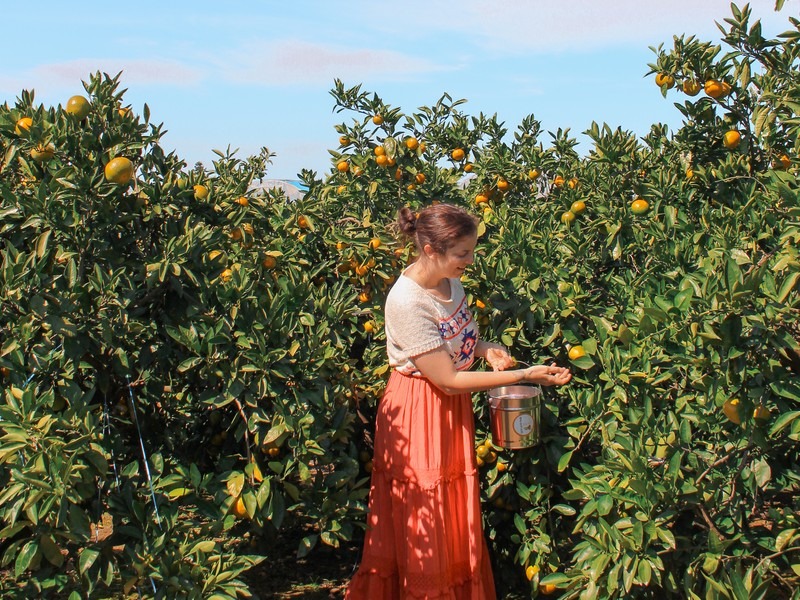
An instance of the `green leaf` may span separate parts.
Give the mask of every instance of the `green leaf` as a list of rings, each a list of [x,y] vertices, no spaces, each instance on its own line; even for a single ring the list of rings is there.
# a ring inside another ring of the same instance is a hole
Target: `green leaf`
[[[101,552],[93,548],[85,548],[80,552],[79,563],[79,573],[83,575],[86,571],[92,567]]]
[[[32,540],[25,544],[17,556],[14,569],[15,576],[18,578],[30,567],[39,550],[39,544],[37,540]]]
[[[572,451],[568,451],[561,456],[558,462],[557,471],[562,473],[568,466],[572,456]]]

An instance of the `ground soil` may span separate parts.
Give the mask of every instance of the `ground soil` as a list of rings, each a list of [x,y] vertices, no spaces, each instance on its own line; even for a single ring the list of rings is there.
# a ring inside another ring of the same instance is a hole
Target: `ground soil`
[[[298,535],[282,536],[272,544],[257,539],[252,553],[267,556],[264,561],[240,576],[248,585],[254,600],[280,600],[301,598],[311,600],[344,598],[346,586],[354,572],[361,550],[361,540],[336,549],[320,546],[303,558],[297,558],[297,547],[302,536]]]

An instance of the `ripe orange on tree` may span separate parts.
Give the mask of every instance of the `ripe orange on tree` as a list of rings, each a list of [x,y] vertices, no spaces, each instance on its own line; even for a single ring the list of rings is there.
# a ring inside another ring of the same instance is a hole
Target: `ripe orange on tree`
[[[426,181],[426,177],[424,173],[417,173],[415,176],[415,180],[417,184],[421,185]]]
[[[723,412],[728,419],[732,422],[736,424],[741,424],[741,416],[739,412],[740,402],[738,398],[732,398],[725,401],[723,405]]]
[[[576,360],[580,358],[585,356],[585,351],[582,345],[575,345],[570,348],[568,352],[568,356],[570,360]]]
[[[540,583],[539,590],[543,595],[550,595],[554,593],[557,589],[556,585],[551,583],[541,584]]]
[[[788,155],[784,153],[779,156],[773,163],[773,168],[778,169],[787,170],[791,165],[791,160]]]
[[[244,518],[248,516],[246,507],[242,498],[238,497],[236,501],[233,504],[231,510],[234,515],[238,518]]]
[[[464,170],[465,172],[470,173],[473,171],[474,167],[474,166],[472,163],[468,163],[464,165]]]
[[[586,203],[582,200],[576,200],[571,204],[570,211],[577,215],[581,213],[586,209]]]
[[[451,151],[451,158],[456,161],[460,161],[464,159],[466,155],[464,150],[461,148],[457,148]]]
[[[368,321],[364,323],[363,328],[366,333],[372,333],[375,331],[376,327],[374,322],[372,321]]]
[[[267,269],[274,269],[277,265],[277,260],[275,256],[270,255],[266,255],[262,261],[262,266]]]
[[[32,127],[33,122],[32,118],[27,116],[21,118],[16,122],[15,127],[15,133],[20,136],[24,133],[29,132],[31,125]]]
[[[345,160],[342,160],[337,163],[337,170],[342,173],[345,173],[349,171],[350,167],[349,162]]]
[[[685,79],[682,84],[682,89],[684,93],[690,96],[696,96],[703,87],[698,81],[689,79]]]
[[[340,146],[345,146],[349,145],[350,141],[349,137],[344,135],[340,136],[339,141]]]
[[[767,423],[770,419],[771,413],[770,409],[762,404],[758,404],[755,408],[753,412],[753,418],[758,425],[763,425]]]
[[[381,156],[386,154],[385,148],[381,145],[378,145],[373,149],[373,153],[377,156]]]
[[[636,215],[641,215],[646,213],[649,209],[649,204],[646,199],[641,198],[637,198],[630,204],[631,211]]]
[[[389,162],[389,157],[384,154],[380,154],[382,155],[377,155],[375,160],[378,165],[383,167],[388,166]]]
[[[564,177],[560,175],[559,175],[555,177],[553,181],[553,185],[558,188],[562,187],[565,181]]]
[[[539,569],[538,565],[529,565],[526,569],[525,574],[526,572],[526,576],[529,581],[533,579],[539,572],[540,569]]]
[[[369,302],[371,299],[371,294],[367,291],[363,291],[359,293],[358,298],[359,302],[364,303]]]
[[[248,198],[244,196],[239,196],[241,197],[237,198],[235,202],[241,206],[246,206],[250,203],[249,202]]]
[[[672,88],[674,84],[675,79],[671,74],[662,72],[656,75],[655,80],[656,85],[660,87],[666,86],[668,88]]]
[[[569,225],[576,220],[576,214],[569,210],[562,212],[561,218],[561,222],[565,224],[565,225]]]
[[[340,195],[344,193],[346,190],[347,189],[345,185],[339,185],[337,188],[336,192]]]
[[[383,124],[384,120],[382,116],[378,114],[377,114],[372,117],[372,120],[373,124],[378,125],[378,126],[382,124]]]
[[[415,137],[411,136],[405,139],[405,144],[408,149],[412,151],[417,150],[419,147],[419,142]]]
[[[578,185],[578,180],[575,176],[568,181],[568,187],[571,189],[575,189]]]
[[[68,99],[65,109],[66,113],[80,120],[84,119],[91,112],[91,106],[88,100],[84,97],[80,95],[74,95]]]
[[[479,206],[483,204],[487,204],[489,200],[488,196],[484,194],[477,194],[475,198],[475,204]]]
[[[204,200],[208,197],[209,193],[208,189],[205,185],[199,184],[193,185],[194,194],[194,198],[198,200]]]
[[[129,183],[133,177],[134,169],[132,161],[124,157],[115,157],[106,164],[104,170],[104,176],[109,182],[121,185]]]
[[[370,240],[368,244],[369,248],[373,250],[376,250],[381,247],[382,243],[380,239],[376,237]]]
[[[500,176],[497,181],[497,189],[504,192],[508,190],[510,186],[509,182],[504,177]]]
[[[739,144],[741,140],[741,135],[738,131],[734,129],[726,132],[723,137],[723,143],[726,148],[731,149],[735,149]]]
[[[710,79],[705,82],[704,89],[706,94],[714,99],[718,99],[724,97],[730,92],[731,86],[725,81],[714,79]]]
[[[528,175],[529,178],[534,180],[538,178],[539,177],[541,173],[539,169],[534,168],[534,169],[529,170]]]
[[[307,229],[310,225],[310,224],[306,216],[302,215],[300,215],[297,220],[297,225],[302,229]]]

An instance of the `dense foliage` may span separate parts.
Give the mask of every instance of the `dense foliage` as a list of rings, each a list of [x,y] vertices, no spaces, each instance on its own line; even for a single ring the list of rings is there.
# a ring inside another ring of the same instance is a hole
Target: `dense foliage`
[[[398,207],[444,201],[465,205],[481,217],[478,257],[464,283],[484,336],[508,345],[520,361],[571,364],[576,376],[568,387],[546,392],[541,445],[511,452],[492,444],[484,395],[474,395],[486,524],[502,594],[560,594],[565,598],[796,598],[800,581],[799,450],[800,222],[797,173],[800,120],[800,20],[776,40],[763,38],[747,9],[735,8],[722,29],[725,47],[677,36],[672,49],[656,48],[651,71],[661,91],[686,118],[674,135],[658,124],[644,138],[599,124],[587,130],[593,148],[581,157],[568,130],[544,135],[533,115],[511,132],[494,116],[469,116],[450,95],[409,115],[357,87],[332,89],[336,110],[346,113],[328,174],[301,173],[308,190],[301,200],[261,186],[271,153],[242,160],[229,151],[193,169],[158,144],[163,130],[125,105],[118,78],[97,73],[85,85],[87,95],[54,108],[37,105],[31,91],[0,109],[0,580],[5,597],[86,597],[232,598],[250,595],[240,574],[269,555],[269,542],[290,531],[304,530],[299,555],[359,538],[366,512],[373,413],[387,374],[381,309],[386,291],[412,254],[390,229]]]

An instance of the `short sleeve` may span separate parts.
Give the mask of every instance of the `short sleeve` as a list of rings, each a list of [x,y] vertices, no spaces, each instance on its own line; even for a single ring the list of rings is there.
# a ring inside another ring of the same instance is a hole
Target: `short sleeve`
[[[423,354],[444,344],[440,334],[438,317],[434,311],[427,308],[424,302],[414,301],[400,294],[394,295],[390,293],[385,306],[385,321],[387,333],[387,343],[391,344],[397,354],[410,358]]]

